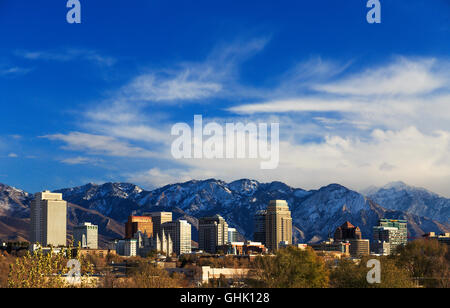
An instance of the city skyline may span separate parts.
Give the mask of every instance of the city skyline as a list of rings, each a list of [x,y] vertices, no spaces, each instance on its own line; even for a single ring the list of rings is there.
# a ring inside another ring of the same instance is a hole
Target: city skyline
[[[255,224],[253,232],[253,238],[258,237],[261,232],[259,225],[262,216],[262,227],[264,235],[260,242],[253,242],[247,239],[243,242],[237,242],[237,229],[228,227],[227,222],[218,214],[211,217],[199,217],[198,235],[198,249],[192,249],[191,224],[184,219],[172,220],[172,212],[154,212],[138,216],[130,215],[124,226],[125,232],[125,239],[111,240],[118,255],[131,257],[136,256],[147,257],[151,251],[164,254],[168,257],[173,253],[179,256],[196,251],[206,253],[236,255],[249,254],[256,251],[257,254],[276,253],[281,247],[296,246],[304,251],[309,244],[294,242],[292,235],[292,220],[288,203],[284,200],[270,200],[266,210],[254,213]],[[370,240],[363,238],[359,227],[353,225],[348,221],[336,228],[333,238],[311,244],[312,248],[317,251],[339,253],[356,258],[372,254],[385,255],[395,254],[399,246],[407,245],[407,220],[387,219],[379,219],[377,226],[373,226],[374,232],[371,247]],[[46,191],[36,194],[32,204],[30,227],[30,249],[34,251],[41,248],[67,246],[65,218],[61,220],[61,215],[67,214],[67,202],[62,199],[62,194]],[[73,243],[76,247],[93,251],[98,250],[98,226],[86,221],[74,226]],[[435,233],[431,232],[423,236],[434,237]],[[448,233],[446,233],[444,242],[448,240]],[[157,218],[154,225],[151,218]],[[232,240],[229,233],[235,233]]]

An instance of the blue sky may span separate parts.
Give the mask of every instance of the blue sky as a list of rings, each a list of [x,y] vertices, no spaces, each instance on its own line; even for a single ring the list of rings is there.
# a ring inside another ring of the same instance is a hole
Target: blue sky
[[[66,19],[66,1],[0,1],[0,181],[32,192],[84,184],[88,182],[128,181],[149,188],[180,181],[215,177],[229,181],[245,177],[265,181],[280,180],[294,186],[310,189],[337,182],[354,189],[400,180],[450,196],[450,61],[450,0],[415,1],[382,0],[382,24],[366,23],[367,8],[365,0],[327,1],[192,1],[82,1],[82,24],[67,24]],[[194,114],[202,114],[205,121],[280,122],[280,164],[276,170],[261,170],[254,160],[174,160],[170,154],[171,126],[179,121],[192,124]]]

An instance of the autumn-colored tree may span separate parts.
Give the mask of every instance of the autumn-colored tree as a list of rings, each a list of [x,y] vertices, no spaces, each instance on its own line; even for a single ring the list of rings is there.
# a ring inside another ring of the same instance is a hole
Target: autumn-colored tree
[[[41,248],[31,253],[28,250],[25,256],[16,258],[15,262],[11,264],[8,277],[8,287],[13,288],[59,288],[73,286],[67,284],[63,276],[71,270],[67,266],[67,262],[73,258],[79,261],[81,273],[84,277],[88,277],[93,272],[93,268],[87,259],[79,254],[79,250],[76,249],[75,256],[71,255],[74,247],[70,246],[66,249],[62,247],[57,253],[51,248],[50,252],[44,253]],[[92,285],[89,281],[85,282],[82,280],[80,287],[91,287]]]
[[[8,286],[11,288],[59,288],[64,287],[64,282],[61,275],[67,273],[69,269],[67,267],[66,269],[67,259],[62,249],[59,253],[54,253],[52,249],[47,255],[43,253],[41,249],[39,249],[32,254],[29,252],[23,257],[17,258],[15,263],[11,265],[8,280]]]
[[[279,249],[276,256],[261,256],[256,259],[253,273],[257,279],[256,286],[274,288],[322,288],[328,286],[328,274],[323,261],[316,254],[311,248],[303,250],[292,246],[283,249]]]
[[[405,246],[398,249],[399,255],[395,257],[398,265],[408,271],[411,276],[416,278],[423,286],[431,288],[450,288],[450,252],[447,245],[440,243],[436,240],[421,239],[410,242]]]
[[[337,265],[333,267],[330,273],[330,287],[337,288],[409,288],[416,287],[411,277],[406,270],[397,266],[394,260],[390,258],[384,257],[376,258],[380,261],[381,269],[381,279],[380,283],[376,283],[370,284],[367,280],[367,274],[371,268],[367,268],[367,261],[373,257],[366,257],[361,259],[357,264],[351,260],[340,260]]]
[[[6,288],[8,285],[8,280],[9,270],[10,266],[14,263],[16,258],[15,257],[10,255],[5,251],[4,252],[0,252],[0,288]]]
[[[177,288],[188,287],[187,281],[183,275],[175,273],[171,276],[166,270],[162,269],[151,263],[145,262],[141,262],[136,269],[132,271],[129,278],[119,283],[115,284],[115,287],[124,288]]]

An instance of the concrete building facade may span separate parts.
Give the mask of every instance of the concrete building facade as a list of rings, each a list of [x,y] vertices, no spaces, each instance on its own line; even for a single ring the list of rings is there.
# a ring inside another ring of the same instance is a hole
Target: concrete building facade
[[[86,221],[85,223],[75,226],[73,230],[74,246],[78,247],[79,243],[81,248],[98,249],[98,226],[92,224]]]
[[[172,220],[172,212],[150,212],[152,213],[148,213],[144,214],[147,215],[151,217],[153,222],[153,232],[154,236],[158,235],[161,236],[161,225],[167,222],[173,221]]]
[[[216,253],[217,247],[224,245],[228,242],[228,225],[224,219],[220,215],[216,215],[212,217],[205,217],[199,219],[199,249],[211,253]]]
[[[180,220],[176,221],[166,222],[161,225],[161,228],[164,234],[170,235],[173,243],[173,251],[178,255],[189,253],[192,251],[191,242],[191,225],[185,220]]]
[[[62,199],[62,193],[52,193],[49,191],[44,191],[35,194],[35,199],[31,202],[30,213],[30,240],[32,244],[38,243],[42,246],[66,246],[67,242],[66,232],[67,224],[67,202]]]
[[[266,233],[266,246],[270,251],[274,252],[279,249],[280,242],[286,242],[292,245],[292,222],[291,213],[288,206],[287,202],[284,200],[271,200],[267,209],[265,229]]]

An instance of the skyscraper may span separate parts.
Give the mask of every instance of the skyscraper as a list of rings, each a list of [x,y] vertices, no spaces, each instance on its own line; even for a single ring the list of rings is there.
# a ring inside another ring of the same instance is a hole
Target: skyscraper
[[[267,212],[266,210],[257,211],[254,217],[254,233],[253,240],[256,242],[260,242],[264,245],[266,245],[266,216]]]
[[[211,253],[216,253],[217,246],[225,245],[228,241],[228,225],[224,219],[220,215],[216,215],[212,217],[205,217],[199,219],[199,249]]]
[[[128,220],[125,225],[125,239],[129,239],[133,238],[134,234],[139,231],[140,231],[147,234],[150,238],[153,234],[153,225],[152,218],[147,216],[129,216]]]
[[[81,244],[81,248],[98,249],[98,226],[87,222],[84,223],[74,227],[73,233],[74,241],[74,246],[78,246],[79,242]]]
[[[191,225],[185,220],[180,220],[176,221],[166,222],[161,225],[162,232],[169,235],[173,243],[173,251],[178,255],[192,252],[191,251]]]
[[[266,220],[266,242],[267,248],[271,251],[276,251],[279,247],[280,242],[292,244],[292,222],[291,213],[288,206],[287,202],[284,200],[271,200],[267,209]]]
[[[172,221],[172,212],[152,212],[150,213],[144,214],[152,217],[153,225],[153,232],[154,236],[159,235],[161,236],[161,225],[164,223]]]
[[[232,243],[233,242],[237,242],[238,240],[238,234],[236,229],[234,228],[228,228],[228,242]]]
[[[30,213],[30,228],[31,226],[30,235],[30,240],[32,244],[37,243],[45,247],[50,245],[55,246],[66,246],[67,209],[67,202],[62,199],[62,193],[52,193],[49,191],[44,191],[35,194],[35,199],[31,202]]]
[[[390,247],[388,251],[392,254],[396,253],[398,247],[401,246],[406,245],[407,241],[407,220],[380,219],[378,226],[373,227],[373,239],[375,243],[379,243],[378,246],[381,246],[383,242],[388,242]]]

